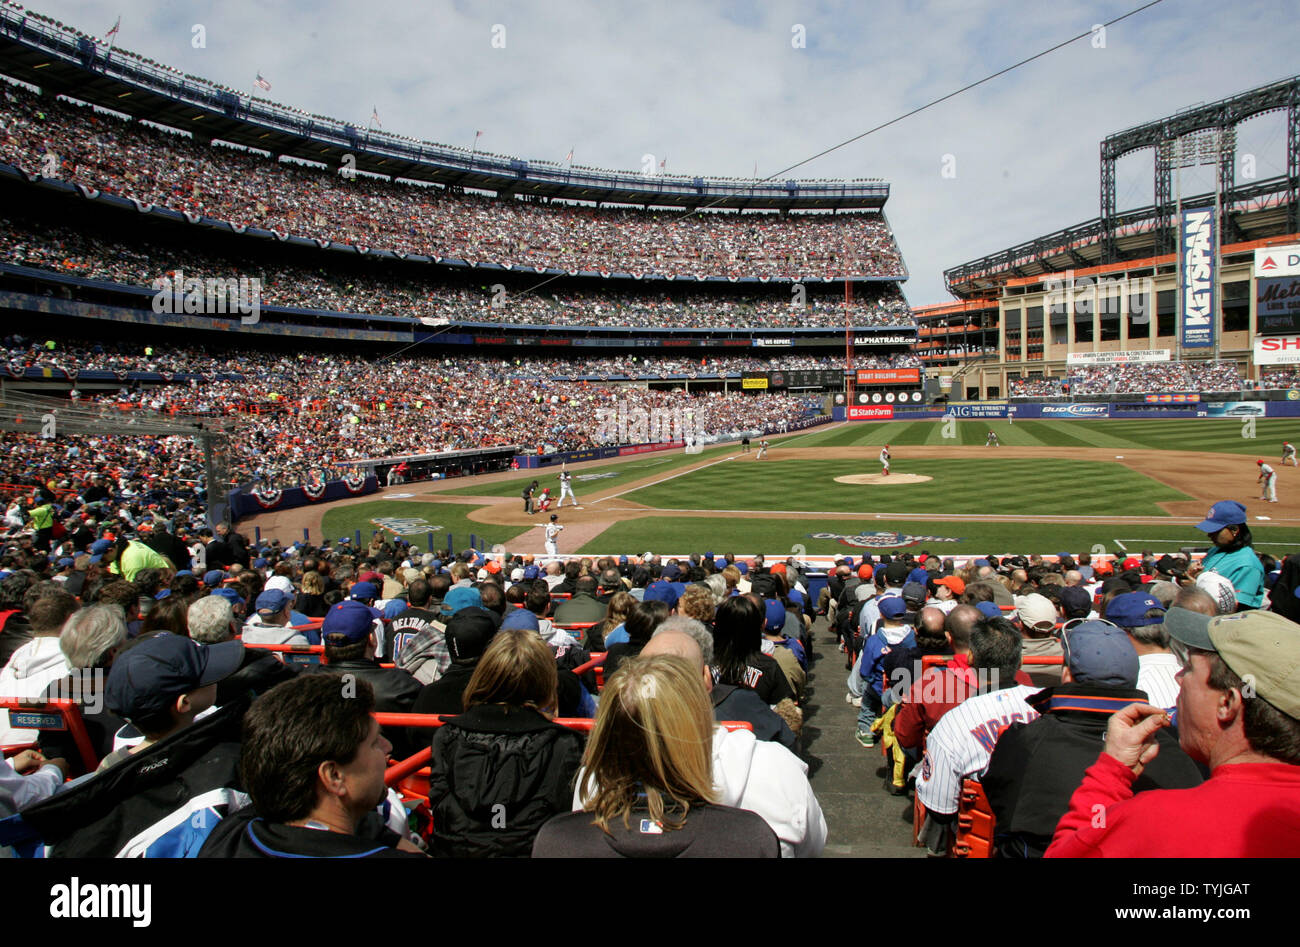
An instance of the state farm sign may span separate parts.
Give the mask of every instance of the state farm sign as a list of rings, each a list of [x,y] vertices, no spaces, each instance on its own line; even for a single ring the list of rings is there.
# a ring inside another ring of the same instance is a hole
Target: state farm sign
[[[893,406],[849,406],[847,416],[849,420],[869,420],[892,419],[893,415]]]
[[[1300,364],[1300,336],[1288,336],[1284,337],[1266,337],[1256,338],[1254,345],[1254,359],[1257,364],[1265,365],[1280,364]]]

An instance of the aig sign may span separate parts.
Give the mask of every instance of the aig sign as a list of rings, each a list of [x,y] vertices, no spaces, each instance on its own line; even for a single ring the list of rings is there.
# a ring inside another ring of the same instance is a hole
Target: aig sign
[[[1257,364],[1265,365],[1274,364],[1300,364],[1300,336],[1289,336],[1285,337],[1264,337],[1256,338],[1254,345],[1254,359]]]
[[[1255,250],[1254,275],[1259,278],[1279,276],[1300,276],[1300,244],[1289,245]]]
[[[1182,344],[1184,348],[1204,348],[1212,346],[1214,341],[1214,233],[1215,223],[1213,210],[1197,210],[1183,213],[1180,237],[1180,250],[1183,262],[1182,277]]]

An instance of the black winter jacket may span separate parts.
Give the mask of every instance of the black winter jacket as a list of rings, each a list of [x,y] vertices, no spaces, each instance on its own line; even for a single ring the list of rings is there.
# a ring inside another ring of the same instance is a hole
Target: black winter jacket
[[[429,797],[434,819],[433,854],[444,857],[529,857],[537,831],[552,815],[572,811],[573,787],[584,747],[583,736],[551,722],[536,710],[499,705],[479,705],[450,720],[434,734]]]

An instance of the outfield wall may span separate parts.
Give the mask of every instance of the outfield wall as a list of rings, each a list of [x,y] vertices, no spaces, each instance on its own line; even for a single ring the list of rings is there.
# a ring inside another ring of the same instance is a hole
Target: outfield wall
[[[901,409],[891,405],[837,406],[833,409],[833,421],[851,421],[930,420],[952,417],[960,419],[1159,419],[1182,418],[1229,418],[1239,420],[1247,418],[1285,418],[1300,417],[1300,401],[1236,401],[1171,404],[1142,402],[1085,403],[967,403],[919,409]]]

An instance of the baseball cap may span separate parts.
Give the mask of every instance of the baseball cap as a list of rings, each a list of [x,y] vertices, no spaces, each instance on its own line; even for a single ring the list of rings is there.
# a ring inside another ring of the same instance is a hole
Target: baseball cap
[[[513,583],[523,581],[525,573],[524,569],[520,567],[515,567],[510,574],[510,581]]]
[[[223,587],[212,589],[211,594],[220,596],[227,599],[233,605],[244,603],[244,599],[235,588]]]
[[[879,600],[878,607],[882,616],[889,619],[895,620],[902,617],[906,613],[907,609],[906,604],[901,596],[890,596]]]
[[[933,587],[944,586],[948,588],[954,596],[959,596],[965,592],[965,584],[963,580],[956,576],[944,576],[939,578],[930,580]]]
[[[1065,660],[1076,683],[1089,683],[1102,686],[1136,688],[1139,671],[1139,660],[1133,644],[1124,630],[1107,621],[1091,620],[1081,623],[1065,631],[1061,637]]]
[[[1141,561],[1138,557],[1130,556],[1123,560],[1120,568],[1120,572],[1141,569]]]
[[[923,585],[927,582],[929,575],[928,571],[924,568],[915,568],[907,575],[907,583],[919,583]]]
[[[93,542],[90,547],[90,553],[93,555],[104,555],[114,544],[111,540],[105,539],[100,539]]]
[[[1246,507],[1241,503],[1229,500],[1216,502],[1207,514],[1205,519],[1194,528],[1207,533],[1214,533],[1230,525],[1240,525],[1246,523]]]
[[[384,579],[383,575],[375,571],[368,571],[358,576],[358,583],[369,583],[378,586],[382,586]]]
[[[1002,613],[999,607],[992,602],[986,601],[976,602],[976,608],[981,614],[987,618],[1002,618]]]
[[[501,630],[522,629],[536,632],[540,630],[540,624],[536,615],[527,608],[515,608],[509,610],[501,625]]]
[[[259,594],[255,602],[255,608],[260,613],[278,614],[289,604],[290,598],[282,591],[278,589],[268,589]]]
[[[477,589],[459,586],[451,588],[444,597],[441,609],[443,613],[454,614],[464,608],[473,607],[481,607],[481,595]]]
[[[855,599],[860,602],[871,598],[876,595],[876,589],[873,583],[863,582],[854,588]]]
[[[905,583],[911,570],[906,563],[901,560],[895,560],[890,562],[886,569],[886,579],[888,584],[892,586],[900,586]]]
[[[786,610],[779,600],[772,599],[766,601],[765,620],[765,629],[768,634],[779,633],[784,627],[786,620]]]
[[[662,567],[661,578],[665,581],[670,581],[678,576],[679,570],[678,566],[672,563],[668,563]]]
[[[1031,593],[1024,596],[1014,596],[1014,604],[1022,625],[1039,631],[1046,630],[1056,624],[1057,614],[1054,604],[1043,595],[1036,593]]]
[[[527,565],[523,571],[523,578],[526,580],[535,580],[539,575],[539,568],[535,565]]]
[[[1141,592],[1130,592],[1114,597],[1106,607],[1106,619],[1125,628],[1140,627],[1161,624],[1165,620],[1163,615],[1153,618],[1145,617],[1148,611],[1158,609],[1163,613],[1165,609],[1163,605],[1151,595]]]
[[[341,635],[352,643],[362,641],[370,635],[375,619],[381,617],[381,612],[357,600],[345,600],[334,605],[325,616],[320,630],[321,638],[326,641],[330,635]]]
[[[1081,614],[1085,616],[1091,611],[1092,601],[1092,596],[1088,594],[1086,589],[1080,586],[1068,586],[1060,589],[1059,594],[1059,600],[1064,612],[1068,616]]]
[[[662,581],[656,581],[647,587],[643,595],[643,601],[661,601],[670,607],[675,607],[678,598],[671,583]]]
[[[277,589],[283,592],[291,598],[294,596],[294,590],[292,582],[287,576],[277,575],[268,580],[265,587],[267,589]]]
[[[874,571],[871,565],[864,563],[858,567],[857,574],[860,579],[864,580],[871,579]]]
[[[1158,572],[1168,575],[1180,575],[1185,573],[1186,569],[1186,565],[1184,561],[1166,554],[1157,561],[1156,567]]]
[[[451,661],[464,664],[481,657],[497,629],[491,615],[482,607],[468,607],[457,611],[446,622],[445,637]],[[514,609],[515,613],[526,609]]]
[[[1165,625],[1171,636],[1186,646],[1217,653],[1233,673],[1253,684],[1255,694],[1292,719],[1300,719],[1300,626],[1276,613],[1259,610],[1211,617],[1179,608],[1171,608]]]
[[[1220,615],[1234,612],[1237,606],[1237,600],[1236,591],[1230,580],[1223,576],[1213,572],[1205,572],[1200,574],[1195,581],[1195,587],[1208,593],[1215,601]]]
[[[1264,464],[1264,460],[1260,459],[1257,459],[1256,463],[1261,466]]]
[[[115,660],[109,674],[105,693],[108,709],[129,720],[143,718],[164,710],[179,696],[225,679],[237,670],[243,661],[243,644],[235,640],[205,646],[186,637],[167,632],[159,632],[122,652]]]
[[[379,591],[375,584],[368,582],[357,582],[351,588],[350,597],[355,600],[369,601],[379,597]]]
[[[927,598],[927,588],[924,580],[920,581],[914,581],[910,580],[903,586],[902,593],[902,598],[907,602],[912,603],[923,604]]]

